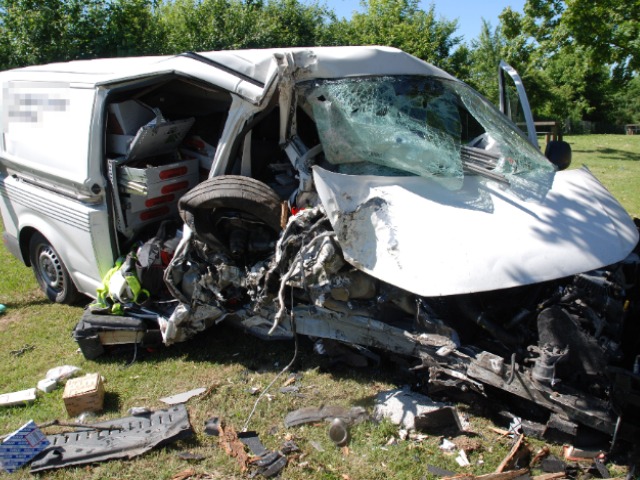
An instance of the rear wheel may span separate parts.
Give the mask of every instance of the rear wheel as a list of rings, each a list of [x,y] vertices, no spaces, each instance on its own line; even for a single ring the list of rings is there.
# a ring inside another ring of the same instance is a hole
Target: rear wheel
[[[79,299],[79,293],[69,274],[67,269],[59,255],[47,239],[39,233],[35,233],[31,238],[29,244],[29,256],[32,268],[36,278],[41,288],[47,297],[53,302],[67,304],[72,304]]]

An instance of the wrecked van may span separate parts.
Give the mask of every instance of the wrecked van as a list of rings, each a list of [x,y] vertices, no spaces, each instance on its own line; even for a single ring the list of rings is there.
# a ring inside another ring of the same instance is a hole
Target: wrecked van
[[[415,372],[424,372],[433,387],[455,387],[488,395],[497,388],[547,411],[550,419],[570,430],[580,424],[611,435],[634,439],[639,422],[638,228],[621,206],[586,168],[566,170],[571,155],[567,143],[551,142],[543,156],[538,146],[533,121],[520,79],[507,64],[500,67],[501,104],[499,110],[468,86],[439,69],[398,50],[382,47],[334,47],[189,53],[174,56],[92,60],[23,68],[1,73],[0,193],[5,247],[31,267],[49,299],[72,303],[79,293],[120,304],[122,313],[155,324],[167,344],[183,341],[223,320],[264,338],[291,338],[298,334],[369,352],[388,352],[408,358]],[[126,257],[138,264],[149,238],[156,247],[153,258],[161,258],[161,285],[149,289],[143,278],[135,289],[125,280],[136,266],[117,260]]]

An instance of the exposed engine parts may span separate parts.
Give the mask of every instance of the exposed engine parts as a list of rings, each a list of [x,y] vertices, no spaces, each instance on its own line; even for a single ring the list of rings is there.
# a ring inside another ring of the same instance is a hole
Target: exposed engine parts
[[[445,297],[420,297],[386,283],[355,268],[345,261],[339,243],[322,206],[303,210],[289,218],[272,250],[265,247],[270,240],[260,232],[275,230],[245,208],[239,213],[230,209],[216,218],[230,226],[212,238],[210,230],[200,234],[197,222],[186,223],[195,230],[187,232],[165,276],[174,296],[183,302],[164,326],[165,342],[171,343],[224,319],[262,338],[290,338],[297,333],[355,346],[400,354],[414,359],[416,370],[427,369],[432,385],[451,386],[485,392],[487,386],[496,387],[537,404],[570,421],[611,434],[617,433],[618,418],[639,407],[636,395],[640,390],[640,375],[632,370],[635,359],[624,354],[638,348],[637,285],[639,258],[635,253],[619,265],[555,281],[505,290]],[[257,241],[245,227],[263,223],[253,231],[265,241]],[[627,426],[622,434],[632,435],[637,427]],[[183,210],[183,216],[190,220],[189,210]]]

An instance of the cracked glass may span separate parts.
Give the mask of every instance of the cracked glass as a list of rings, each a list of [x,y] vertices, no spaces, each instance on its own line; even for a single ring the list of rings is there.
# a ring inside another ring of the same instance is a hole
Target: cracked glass
[[[327,161],[340,173],[379,175],[419,175],[433,178],[449,186],[461,185],[464,175],[479,175],[512,187],[518,194],[533,197],[543,196],[552,184],[555,168],[504,115],[464,83],[437,77],[403,76],[389,76],[315,81],[301,85],[301,96],[309,105],[316,123]]]

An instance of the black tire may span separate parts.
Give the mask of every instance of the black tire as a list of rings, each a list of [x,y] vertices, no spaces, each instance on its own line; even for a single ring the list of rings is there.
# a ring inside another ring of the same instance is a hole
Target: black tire
[[[211,178],[201,183],[188,192],[180,199],[179,204],[180,215],[185,222],[194,232],[196,236],[208,243],[218,244],[220,240],[216,237],[211,220],[213,212],[217,209],[225,209],[239,211],[253,216],[277,233],[281,231],[281,200],[277,193],[266,184],[250,177],[227,175]]]
[[[74,304],[79,298],[79,293],[69,274],[67,269],[59,255],[47,239],[39,233],[34,233],[31,238],[29,244],[29,254],[30,262],[36,278],[42,290],[51,301],[64,304]]]

